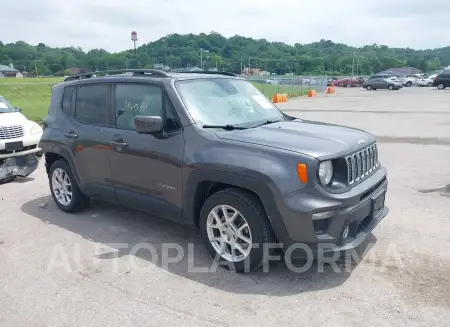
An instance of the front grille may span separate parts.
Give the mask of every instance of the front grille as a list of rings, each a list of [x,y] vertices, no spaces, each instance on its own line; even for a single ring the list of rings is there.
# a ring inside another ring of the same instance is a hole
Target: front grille
[[[347,174],[348,184],[351,185],[367,177],[367,176],[378,168],[378,152],[376,144],[374,144],[357,152],[351,155],[346,157],[347,170]]]
[[[0,139],[6,140],[9,139],[17,138],[25,136],[24,135],[24,130],[22,126],[20,125],[12,125],[10,126],[0,126]]]

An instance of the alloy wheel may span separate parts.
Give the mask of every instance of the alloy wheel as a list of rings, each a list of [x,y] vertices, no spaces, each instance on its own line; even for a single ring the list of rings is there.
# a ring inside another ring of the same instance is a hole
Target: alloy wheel
[[[71,203],[72,199],[72,184],[70,179],[68,175],[64,170],[60,168],[56,168],[53,172],[52,177],[52,187],[55,197],[60,204],[67,206]]]
[[[218,205],[212,209],[208,215],[206,223],[207,235],[210,243],[214,249],[221,257],[230,262],[239,262],[245,260],[249,255],[252,248],[252,236],[249,224],[241,213],[236,209],[227,205]]]

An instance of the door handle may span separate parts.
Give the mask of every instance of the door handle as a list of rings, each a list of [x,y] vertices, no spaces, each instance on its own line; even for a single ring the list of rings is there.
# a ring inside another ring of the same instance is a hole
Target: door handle
[[[120,141],[110,141],[109,144],[120,147],[126,147],[128,144],[126,142]]]
[[[72,131],[70,132],[65,132],[64,135],[65,137],[74,139],[78,137],[78,135]]]

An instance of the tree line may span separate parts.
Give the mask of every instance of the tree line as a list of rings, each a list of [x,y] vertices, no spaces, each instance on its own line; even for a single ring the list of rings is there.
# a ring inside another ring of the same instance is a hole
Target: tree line
[[[137,63],[135,59],[134,50],[125,50],[114,54],[102,49],[95,49],[85,52],[79,47],[52,48],[42,43],[31,45],[23,41],[5,44],[0,41],[0,64],[7,65],[12,63],[16,69],[33,73],[37,71],[39,75],[66,75],[68,68],[77,67],[89,70],[101,70],[131,68],[154,68],[155,64],[167,66],[172,69],[193,67],[214,68],[225,71],[239,73],[248,66],[279,75],[290,73],[301,75],[315,74],[342,75],[366,75],[390,68],[410,66],[429,72],[437,70],[450,65],[450,47],[422,50],[416,50],[409,48],[391,48],[387,46],[374,44],[361,47],[353,47],[323,39],[315,43],[290,45],[280,42],[270,42],[265,39],[256,39],[240,36],[227,38],[216,32],[212,32],[208,34],[202,33],[198,35],[190,34],[185,35],[171,34],[137,48]]]

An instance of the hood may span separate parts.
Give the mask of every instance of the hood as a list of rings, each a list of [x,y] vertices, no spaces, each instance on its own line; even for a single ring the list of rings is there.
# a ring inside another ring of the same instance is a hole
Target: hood
[[[319,122],[302,120],[289,121],[271,124],[239,131],[223,132],[217,132],[216,135],[221,139],[249,143],[291,151],[308,155],[321,160],[333,158],[348,154],[369,145],[375,141],[375,137],[369,133],[358,129]]]
[[[24,115],[19,112],[12,112],[10,113],[0,113],[0,126],[20,125],[25,125],[28,121]]]

